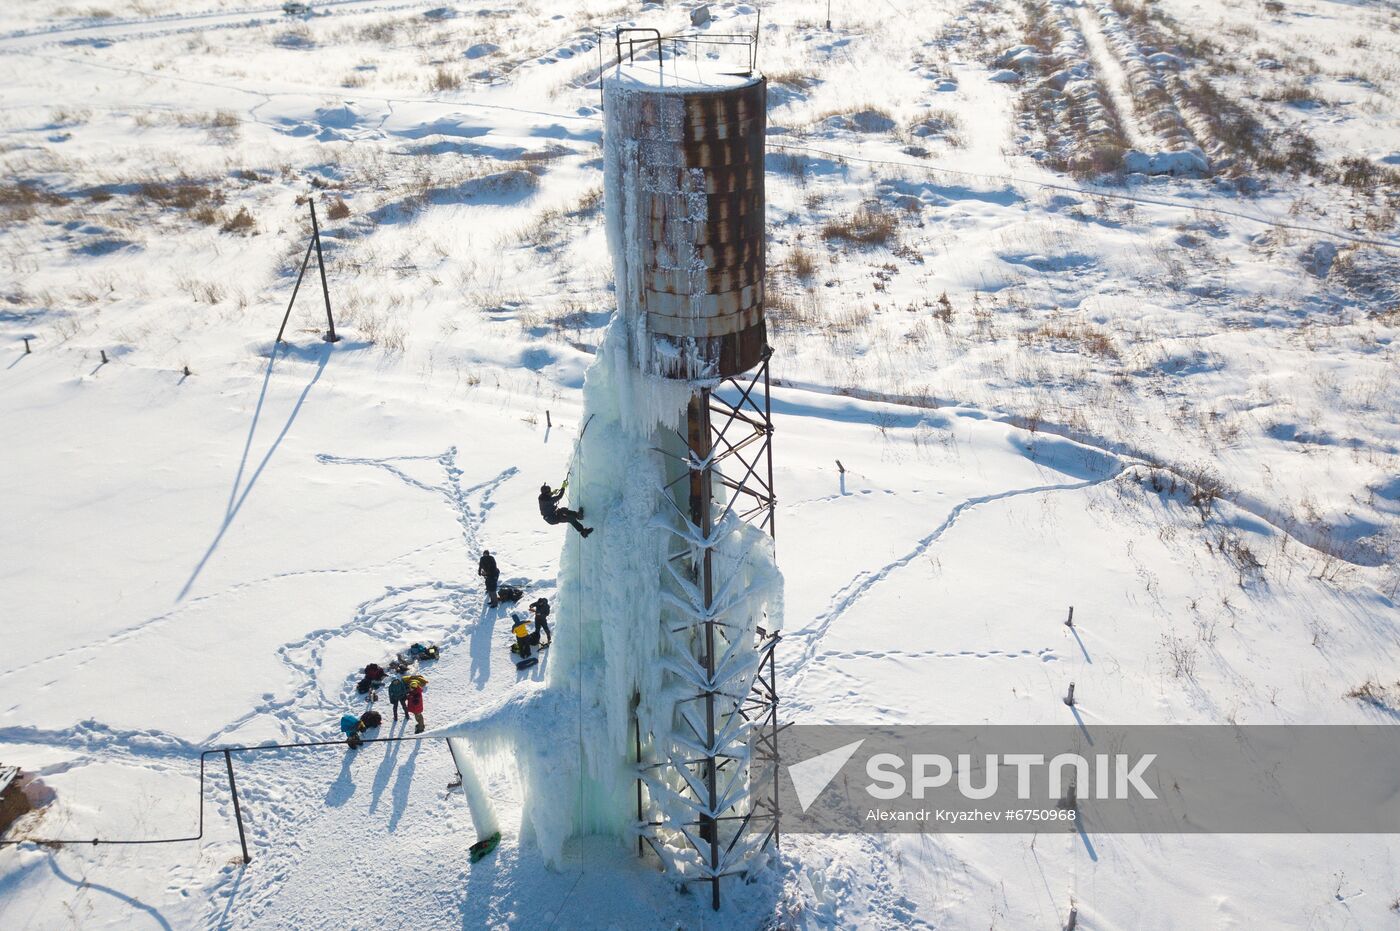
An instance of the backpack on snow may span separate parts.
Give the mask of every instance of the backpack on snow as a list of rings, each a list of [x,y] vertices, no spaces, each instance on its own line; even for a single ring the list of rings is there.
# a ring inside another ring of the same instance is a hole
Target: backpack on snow
[[[524,593],[522,589],[511,585],[498,586],[497,593],[497,599],[501,602],[516,602],[523,598]]]
[[[359,719],[360,723],[367,729],[380,727],[383,718],[379,712],[372,710],[368,710],[361,715]]]

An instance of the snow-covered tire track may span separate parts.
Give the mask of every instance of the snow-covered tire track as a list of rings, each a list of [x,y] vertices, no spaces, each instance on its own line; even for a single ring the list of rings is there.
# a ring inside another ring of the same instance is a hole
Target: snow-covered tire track
[[[1086,40],[1077,23],[1073,6],[1066,0],[1045,0],[1027,5],[1028,31],[1036,45],[1017,45],[1001,54],[994,62],[995,66],[1015,70],[1027,82],[1024,106],[1032,128],[1041,135],[1052,164],[1060,168],[1079,170],[1087,166],[1099,171],[1117,167],[1118,156],[1124,146],[1123,129],[1093,65]]]
[[[1209,173],[1210,165],[1195,133],[1188,126],[1166,85],[1165,74],[1173,72],[1178,61],[1174,56],[1159,52],[1148,56],[1138,45],[1124,20],[1109,2],[1097,2],[1092,7],[1092,13],[1080,18],[1086,28],[1097,30],[1100,39],[1126,84],[1127,101],[1120,107],[1125,117],[1134,113],[1140,129],[1153,135],[1154,141],[1162,146],[1163,151],[1131,153],[1125,157],[1125,167],[1130,170],[1179,175],[1197,175]]]

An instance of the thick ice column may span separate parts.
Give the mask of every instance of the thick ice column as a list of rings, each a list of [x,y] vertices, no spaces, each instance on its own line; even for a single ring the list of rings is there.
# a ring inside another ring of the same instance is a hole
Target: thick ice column
[[[558,609],[561,628],[548,665],[548,687],[579,706],[582,722],[582,768],[577,831],[632,836],[635,818],[632,726],[635,700],[641,696],[635,712],[650,724],[671,714],[661,684],[663,642],[658,622],[665,533],[657,521],[660,485],[664,482],[664,457],[657,450],[658,438],[682,417],[690,392],[685,384],[642,374],[629,363],[624,319],[613,322],[585,381],[585,423],[570,475],[570,506],[583,507],[594,533],[586,540],[569,530],[560,559]]]
[[[462,738],[447,738],[448,745],[461,780],[463,792],[466,798],[478,839],[481,840],[499,832],[499,824],[495,810],[478,777],[466,740]]]

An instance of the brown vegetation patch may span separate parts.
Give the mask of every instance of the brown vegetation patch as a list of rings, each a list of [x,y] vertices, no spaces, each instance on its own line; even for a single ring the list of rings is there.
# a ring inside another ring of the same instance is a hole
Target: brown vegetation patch
[[[859,208],[848,217],[832,219],[821,227],[821,237],[828,241],[841,241],[866,246],[887,245],[897,237],[898,221],[894,214],[876,205],[867,205]]]

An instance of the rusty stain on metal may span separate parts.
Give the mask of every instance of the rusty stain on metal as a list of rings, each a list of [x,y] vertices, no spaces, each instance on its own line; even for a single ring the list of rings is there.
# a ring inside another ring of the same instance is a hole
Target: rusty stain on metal
[[[639,302],[649,337],[667,351],[649,355],[658,374],[679,378],[736,376],[760,363],[767,342],[763,307],[765,268],[765,214],[764,169],[766,117],[766,79],[760,78],[743,86],[718,90],[637,90],[608,112],[609,130],[634,143],[637,183],[629,193],[631,214],[641,235]]]

